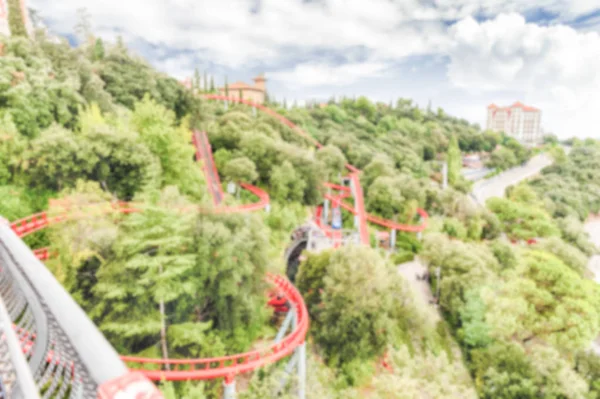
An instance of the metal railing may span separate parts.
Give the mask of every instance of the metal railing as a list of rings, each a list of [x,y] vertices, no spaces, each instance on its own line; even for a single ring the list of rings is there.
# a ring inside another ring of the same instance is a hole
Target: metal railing
[[[131,375],[117,353],[93,323],[49,271],[8,225],[0,220],[0,377],[7,397],[18,399],[42,398],[108,398],[113,396],[101,395],[100,391],[114,392],[128,390],[122,385],[123,378]],[[157,389],[151,384],[146,384],[143,389],[156,397]]]
[[[12,326],[13,325],[8,311],[2,299],[0,297],[0,398],[20,398],[35,399],[39,397],[34,380],[25,357],[23,356],[22,349],[17,336]]]

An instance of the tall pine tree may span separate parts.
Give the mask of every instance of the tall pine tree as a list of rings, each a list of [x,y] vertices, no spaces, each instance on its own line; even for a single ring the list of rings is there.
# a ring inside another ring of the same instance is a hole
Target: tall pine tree
[[[160,343],[161,351],[165,358],[168,354],[166,336],[166,320],[178,321],[175,316],[168,313],[165,309],[174,310],[172,305],[182,301],[187,302],[194,294],[194,288],[187,281],[196,263],[194,254],[190,250],[193,243],[192,233],[194,213],[183,213],[176,208],[187,205],[176,189],[167,189],[160,195],[153,194],[149,199],[150,203],[142,213],[132,215],[125,220],[114,250],[117,258],[103,265],[97,274],[98,282],[95,288],[97,303],[92,313],[100,323],[100,327],[117,346],[127,351],[138,351],[147,347],[149,343]]]
[[[457,183],[460,177],[460,172],[462,164],[461,153],[456,136],[454,134],[450,140],[450,141],[447,153],[448,171],[448,178],[449,184],[453,185]]]
[[[22,12],[20,0],[8,0],[8,19],[10,31],[12,36],[28,36],[25,24],[24,17]]]
[[[93,54],[93,58],[96,62],[97,61],[104,59],[105,55],[105,50],[102,39],[101,38],[97,38],[95,42]]]
[[[201,77],[199,69],[196,66],[194,73],[193,86],[192,86],[194,91],[199,91],[201,88]]]

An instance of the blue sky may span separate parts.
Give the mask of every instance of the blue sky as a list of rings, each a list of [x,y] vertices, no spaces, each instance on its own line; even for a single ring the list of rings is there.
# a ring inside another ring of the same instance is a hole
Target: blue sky
[[[375,100],[388,102],[399,97],[411,98],[424,107],[429,101],[454,115],[484,125],[487,104],[508,105],[518,100],[541,108],[543,128],[562,136],[600,137],[600,5],[598,0],[481,0],[128,0],[29,0],[29,6],[37,10],[50,30],[59,35],[72,35],[77,21],[76,9],[86,7],[96,34],[110,41],[120,34],[129,45],[158,68],[178,78],[190,77],[195,67],[208,71],[219,84],[227,74],[229,81],[248,80],[260,72],[266,72],[270,94],[287,100],[326,99],[334,95],[365,95]]]

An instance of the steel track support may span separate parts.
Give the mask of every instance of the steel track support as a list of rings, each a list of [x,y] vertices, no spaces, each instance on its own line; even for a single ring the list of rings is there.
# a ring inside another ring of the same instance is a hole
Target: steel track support
[[[306,399],[306,343],[304,342],[296,348],[292,357],[286,365],[284,372],[285,372],[281,380],[278,395],[284,389],[291,374],[295,367],[297,369],[298,385],[298,389],[297,391],[299,399]],[[290,319],[293,325],[293,331],[298,327],[298,319],[296,311],[291,309],[280,330],[280,333],[284,328],[287,330],[286,322],[288,321],[288,317],[291,315]]]
[[[295,317],[295,309],[290,309],[287,314],[287,315],[278,332],[275,339],[275,343],[279,343],[284,336]]]
[[[306,395],[306,342],[303,342],[296,350],[296,354],[298,361],[298,399],[305,399]]]
[[[304,342],[294,350],[295,355],[293,356],[297,358],[298,386],[298,399],[305,399],[306,394],[305,390],[306,386],[306,343]],[[296,312],[294,312],[293,319],[293,329],[295,330],[298,325],[298,317]]]
[[[395,248],[396,240],[396,230],[394,229],[392,229],[390,233],[390,252],[394,252]]]
[[[298,355],[295,351],[291,358],[286,365],[284,371],[284,373],[280,381],[279,388],[276,396],[279,396],[284,389],[288,382],[290,376],[296,366],[296,365],[298,361]]]
[[[227,111],[228,111],[228,101],[224,101],[224,110]]]
[[[224,399],[236,399],[236,391],[235,380],[233,376],[227,376],[224,381],[223,398]]]
[[[356,188],[353,180],[349,178],[349,183],[354,204],[354,209],[356,210],[357,205],[356,204],[357,200],[356,199]],[[360,229],[360,225],[359,216],[358,214],[354,214],[354,225],[355,229]],[[360,241],[360,236],[359,239]]]

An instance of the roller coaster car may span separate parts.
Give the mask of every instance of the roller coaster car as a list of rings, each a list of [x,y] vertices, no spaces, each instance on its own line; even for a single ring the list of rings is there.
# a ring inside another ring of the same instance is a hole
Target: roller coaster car
[[[269,301],[266,303],[274,309],[275,313],[286,313],[290,310],[290,305],[286,297],[279,293],[275,294],[271,294],[270,297]]]

